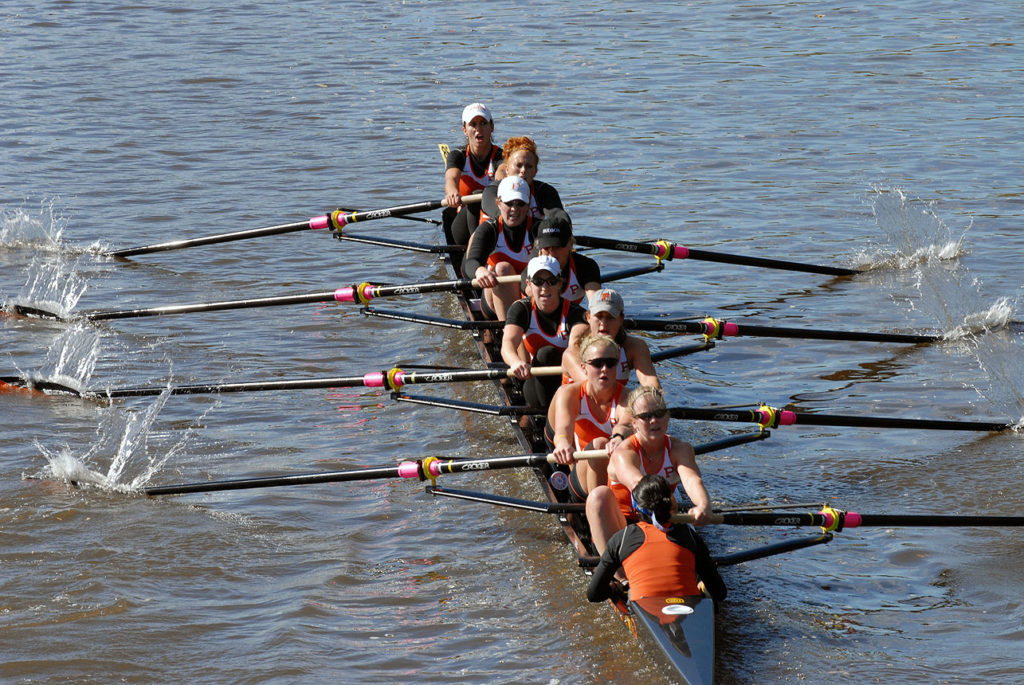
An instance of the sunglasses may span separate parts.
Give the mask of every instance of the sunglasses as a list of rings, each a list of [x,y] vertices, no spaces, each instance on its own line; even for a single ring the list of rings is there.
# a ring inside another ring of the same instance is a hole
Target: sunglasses
[[[558,285],[561,280],[561,276],[556,276],[546,279],[535,275],[531,280],[532,284],[538,287],[545,286],[553,287]]]
[[[609,369],[614,368],[618,363],[618,358],[614,357],[603,357],[601,358],[596,358],[584,361],[584,363],[598,369],[604,368]]]
[[[634,418],[644,421],[650,421],[654,419],[662,419],[668,415],[668,411],[665,407],[660,409],[641,413],[634,414]]]

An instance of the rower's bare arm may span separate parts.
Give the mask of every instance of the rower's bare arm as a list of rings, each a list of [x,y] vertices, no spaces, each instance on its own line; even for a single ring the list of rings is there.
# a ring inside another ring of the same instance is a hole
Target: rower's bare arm
[[[630,443],[627,441],[620,444],[613,452],[609,461],[608,475],[609,481],[613,479],[632,491],[644,476],[640,455],[635,451]]]
[[[578,388],[575,384],[567,384],[559,387],[554,396],[551,410],[553,417],[552,426],[555,448],[553,454],[558,462],[562,464],[568,464],[573,461],[572,454],[574,450],[574,443],[573,439],[575,423],[580,411]]]
[[[503,360],[517,378],[524,379],[529,377],[530,364],[519,352],[523,348],[521,344],[526,331],[516,324],[506,324],[503,331],[501,354]]]
[[[687,512],[695,516],[694,524],[698,526],[706,524],[711,510],[711,500],[703,481],[702,477],[692,446],[687,442],[680,440],[673,440],[671,455],[672,460],[676,467],[682,487],[694,506]]]
[[[636,373],[638,383],[643,386],[661,387],[651,355],[648,345],[642,339],[630,336],[627,340],[627,355]]]
[[[586,375],[578,356],[578,350],[579,344],[582,339],[590,330],[589,325],[584,323],[576,325],[571,329],[567,348],[563,354],[562,361],[562,365],[564,370],[574,382],[579,382],[586,379]]]
[[[461,172],[459,168],[452,167],[445,170],[445,181],[444,186],[445,200],[448,207],[458,208],[461,204],[461,197],[458,184],[461,176]]]

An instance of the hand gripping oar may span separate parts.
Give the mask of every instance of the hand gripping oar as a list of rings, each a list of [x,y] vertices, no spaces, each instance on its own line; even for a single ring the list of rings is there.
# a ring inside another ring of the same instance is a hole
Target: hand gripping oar
[[[328,302],[358,302],[364,305],[376,298],[442,292],[453,292],[480,287],[476,279],[458,279],[458,280],[391,286],[385,286],[363,283],[327,291],[271,297],[215,302],[174,305],[140,309],[118,310],[99,310],[83,312],[76,317],[62,317],[56,313],[14,304],[12,310],[21,315],[64,321],[79,319],[94,321],[157,316],[192,313]],[[517,275],[497,277],[499,283],[519,282],[521,277]]]
[[[769,337],[828,340],[903,343],[914,344],[929,343],[943,340],[943,336],[923,334],[895,334],[868,332],[851,332],[821,329],[807,329],[753,325],[724,321],[708,317],[700,321],[687,320],[627,318],[623,324],[626,328],[635,330],[677,332],[702,335],[708,338],[721,339],[734,336]]]
[[[375,210],[350,213],[340,209],[328,214],[315,217],[299,222],[190,239],[179,240],[145,246],[105,252],[105,256],[126,257],[157,252],[169,251],[193,247],[262,237],[306,230],[330,229],[338,232],[347,224],[378,219],[401,216],[429,211],[448,206],[446,200],[436,200]],[[479,202],[481,194],[462,197],[464,203]]]
[[[513,374],[506,366],[501,368],[457,370],[438,372],[407,372],[398,368],[356,376],[272,381],[259,381],[235,383],[151,386],[116,388],[103,390],[81,391],[65,386],[51,386],[47,389],[66,392],[92,399],[109,399],[157,396],[167,392],[172,395],[216,394],[229,393],[316,389],[351,387],[384,388],[394,391],[405,385],[437,383],[451,383],[512,378]],[[555,376],[563,374],[560,366],[531,368],[531,374],[537,376]],[[21,379],[13,378],[9,380],[16,382]],[[43,387],[34,381],[35,387]]]
[[[711,514],[708,523],[744,526],[820,526],[826,532],[837,532],[847,528],[875,526],[886,527],[937,527],[1024,526],[1024,516],[970,515],[891,515],[863,514],[825,507],[818,513],[798,513],[744,512]],[[671,517],[674,522],[692,523],[693,517],[687,514],[676,514]]]
[[[576,244],[583,246],[653,255],[660,260],[691,259],[765,268],[840,276],[848,276],[863,273],[859,270],[808,264],[781,260],[751,257],[684,247],[662,240],[649,243],[607,239],[580,235],[575,237]]]
[[[668,409],[672,418],[681,419],[755,423],[765,428],[792,425],[806,425],[918,429],[931,430],[956,430],[998,432],[1015,426],[1006,422],[986,422],[947,420],[911,419],[804,413],[782,410],[762,404],[757,409],[745,410],[725,407],[721,408],[696,408],[676,407]]]
[[[434,481],[442,474],[461,473],[540,465],[544,463],[556,463],[554,455],[530,454],[525,455],[476,460],[443,460],[432,457],[415,461],[405,461],[395,466],[273,477],[266,477],[191,483],[143,488],[143,493],[151,496],[311,484],[396,478],[414,478],[422,481],[428,479]],[[598,459],[607,457],[606,450],[591,450],[573,453],[576,459]]]

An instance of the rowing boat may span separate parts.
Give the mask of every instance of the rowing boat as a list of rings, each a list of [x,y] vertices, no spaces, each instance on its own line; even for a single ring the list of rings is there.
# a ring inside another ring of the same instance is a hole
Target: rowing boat
[[[714,601],[708,596],[650,597],[632,602],[620,587],[609,601],[615,612],[634,637],[646,641],[653,655],[685,684],[713,683],[715,614]],[[561,528],[576,553],[580,568],[590,568],[596,564],[595,549],[590,539],[589,528],[581,505],[575,505],[556,515]],[[531,414],[518,414],[509,412],[507,423],[524,451],[539,453],[548,451],[543,438],[541,418]],[[563,473],[546,464],[532,470],[545,499],[552,504],[565,504],[568,500],[567,479]],[[486,364],[502,364],[500,353],[500,334],[490,329],[474,328],[473,335],[480,356]],[[518,382],[510,379],[495,382],[502,400],[507,407],[521,407],[524,403]],[[471,321],[485,321],[478,299],[473,291],[463,291],[457,297],[464,316]],[[444,257],[445,267],[453,279],[459,278],[459,255],[449,252]],[[440,488],[433,487],[434,494],[443,494]]]

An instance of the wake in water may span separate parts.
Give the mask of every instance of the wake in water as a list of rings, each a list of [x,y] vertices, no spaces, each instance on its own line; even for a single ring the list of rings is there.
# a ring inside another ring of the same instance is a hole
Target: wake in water
[[[144,487],[166,462],[185,452],[195,433],[209,412],[218,407],[219,403],[211,406],[188,427],[177,441],[168,447],[163,445],[151,445],[150,440],[156,433],[154,424],[169,396],[169,392],[163,392],[149,407],[141,411],[127,409],[121,406],[113,406],[105,409],[97,432],[97,440],[82,453],[66,445],[54,451],[37,442],[35,444],[48,462],[42,473],[35,476],[51,480],[61,480],[79,487],[90,487],[113,492],[135,493]]]

